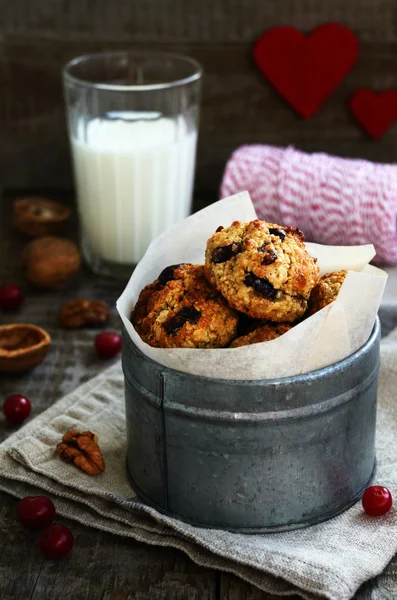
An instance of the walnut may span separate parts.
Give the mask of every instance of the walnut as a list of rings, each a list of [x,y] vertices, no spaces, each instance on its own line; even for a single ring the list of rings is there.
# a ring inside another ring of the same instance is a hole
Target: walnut
[[[0,372],[16,372],[28,370],[39,364],[44,358],[48,351],[51,339],[47,332],[41,328],[34,325],[26,324],[11,324],[0,327]]]
[[[78,328],[87,325],[99,325],[105,323],[110,320],[111,314],[109,305],[105,302],[101,300],[96,300],[90,301],[86,299],[75,299],[65,303],[60,312],[59,319],[61,326],[67,328]]]
[[[33,237],[38,237],[57,233],[63,226],[70,217],[70,209],[64,206],[58,202],[47,198],[39,197],[23,197],[15,200],[13,207],[13,221],[16,228],[20,231]]]
[[[72,462],[79,468],[89,475],[94,475],[102,473],[105,469],[105,463],[100,449],[98,443],[98,436],[89,431],[85,431],[81,432],[77,430],[71,430],[64,434],[62,441],[57,447],[57,452],[60,457],[67,461]]]
[[[77,246],[71,241],[64,239],[50,236],[46,236],[32,241],[26,246],[23,252],[22,257],[26,276],[29,282],[38,287],[57,290],[65,287],[71,277],[76,274],[80,267],[81,263],[81,258]]]

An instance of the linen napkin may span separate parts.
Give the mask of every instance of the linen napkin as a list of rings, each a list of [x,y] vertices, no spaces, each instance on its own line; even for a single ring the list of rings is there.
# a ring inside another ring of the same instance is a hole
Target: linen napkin
[[[344,600],[352,597],[359,586],[382,571],[397,550],[397,509],[392,509],[386,516],[375,518],[365,515],[359,503],[341,515],[327,522],[301,530],[276,534],[246,535],[196,527],[163,515],[139,501],[129,485],[125,468],[125,428],[123,378],[120,364],[116,364],[59,401],[7,439],[0,447],[0,489],[18,497],[44,493],[53,499],[60,514],[90,526],[148,543],[179,548],[199,564],[231,572],[270,593],[285,596],[296,594],[307,600]],[[397,435],[397,404],[395,400],[397,385],[397,328],[381,344],[382,361],[379,388],[377,451],[378,464],[375,482],[386,486],[397,496]],[[55,448],[64,432],[71,428],[90,429],[97,432],[106,463],[106,472],[96,477],[89,477],[72,465],[61,461],[56,454]]]
[[[248,189],[259,218],[275,223],[282,223],[297,227],[304,231],[308,240],[327,245],[358,245],[371,243],[375,246],[378,262],[383,263],[397,264],[397,165],[375,163],[365,160],[347,159],[320,153],[310,154],[298,151],[293,147],[281,148],[264,145],[243,145],[234,152],[226,165],[220,192],[220,198]]]

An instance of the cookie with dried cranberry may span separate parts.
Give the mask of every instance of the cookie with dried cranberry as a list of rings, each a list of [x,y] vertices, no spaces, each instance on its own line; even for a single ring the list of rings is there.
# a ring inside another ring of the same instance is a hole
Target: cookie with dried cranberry
[[[347,270],[342,270],[340,271],[328,273],[322,277],[316,286],[312,290],[309,300],[308,310],[304,317],[310,316],[336,300],[338,294],[347,274]]]
[[[132,316],[133,325],[143,340],[153,347],[168,348],[217,348],[226,347],[236,335],[238,320],[238,313],[229,306],[219,292],[210,285],[205,275],[203,265],[182,264],[168,267],[159,276],[157,280],[142,290]]]
[[[140,293],[138,300],[131,315],[131,322],[133,323],[136,330],[141,337],[145,336],[145,332],[142,327],[146,324],[145,319],[148,312],[148,303],[153,292],[158,291],[163,288],[166,283],[174,277],[175,270],[179,267],[183,266],[186,263],[180,263],[166,267],[160,274],[158,278],[152,283],[145,286]]]
[[[207,242],[205,268],[208,279],[222,294],[231,306],[253,318],[277,322],[292,322],[301,317],[306,311],[310,293],[319,280],[319,269],[316,262],[305,247],[303,234],[300,230],[269,223],[259,220],[248,222],[234,221],[230,227],[218,229]]]
[[[139,335],[143,338],[145,334],[143,327],[148,310],[148,303],[153,293],[161,288],[157,279],[156,281],[148,285],[141,291],[137,302],[131,315],[131,321]]]
[[[245,335],[235,338],[230,345],[231,348],[244,346],[273,340],[279,337],[291,329],[291,325],[284,323],[279,323],[267,322],[259,325],[254,329]]]

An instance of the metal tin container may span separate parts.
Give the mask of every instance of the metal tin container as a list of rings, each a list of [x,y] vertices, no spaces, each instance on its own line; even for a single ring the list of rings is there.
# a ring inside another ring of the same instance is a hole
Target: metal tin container
[[[123,366],[125,378],[127,434],[127,466],[132,486],[141,499],[163,512],[199,526],[220,528],[240,532],[266,532],[288,530],[311,525],[335,516],[357,501],[373,475],[375,462],[375,437],[377,382],[379,359],[380,326],[378,320],[371,335],[363,347],[347,358],[326,368],[298,376],[271,380],[236,381],[199,377],[172,370],[150,360],[139,351],[124,330]]]

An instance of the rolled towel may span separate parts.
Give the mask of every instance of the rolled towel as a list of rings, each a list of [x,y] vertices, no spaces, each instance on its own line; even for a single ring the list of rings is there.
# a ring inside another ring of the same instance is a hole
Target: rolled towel
[[[376,259],[378,263],[397,264],[397,165],[378,164],[363,160],[338,158],[322,153],[307,154],[292,147],[283,148],[260,145],[246,145],[237,149],[227,163],[221,186],[221,198],[248,189],[259,218],[271,222],[298,227],[304,232],[308,240],[328,245],[356,245],[372,243],[377,251]]]

